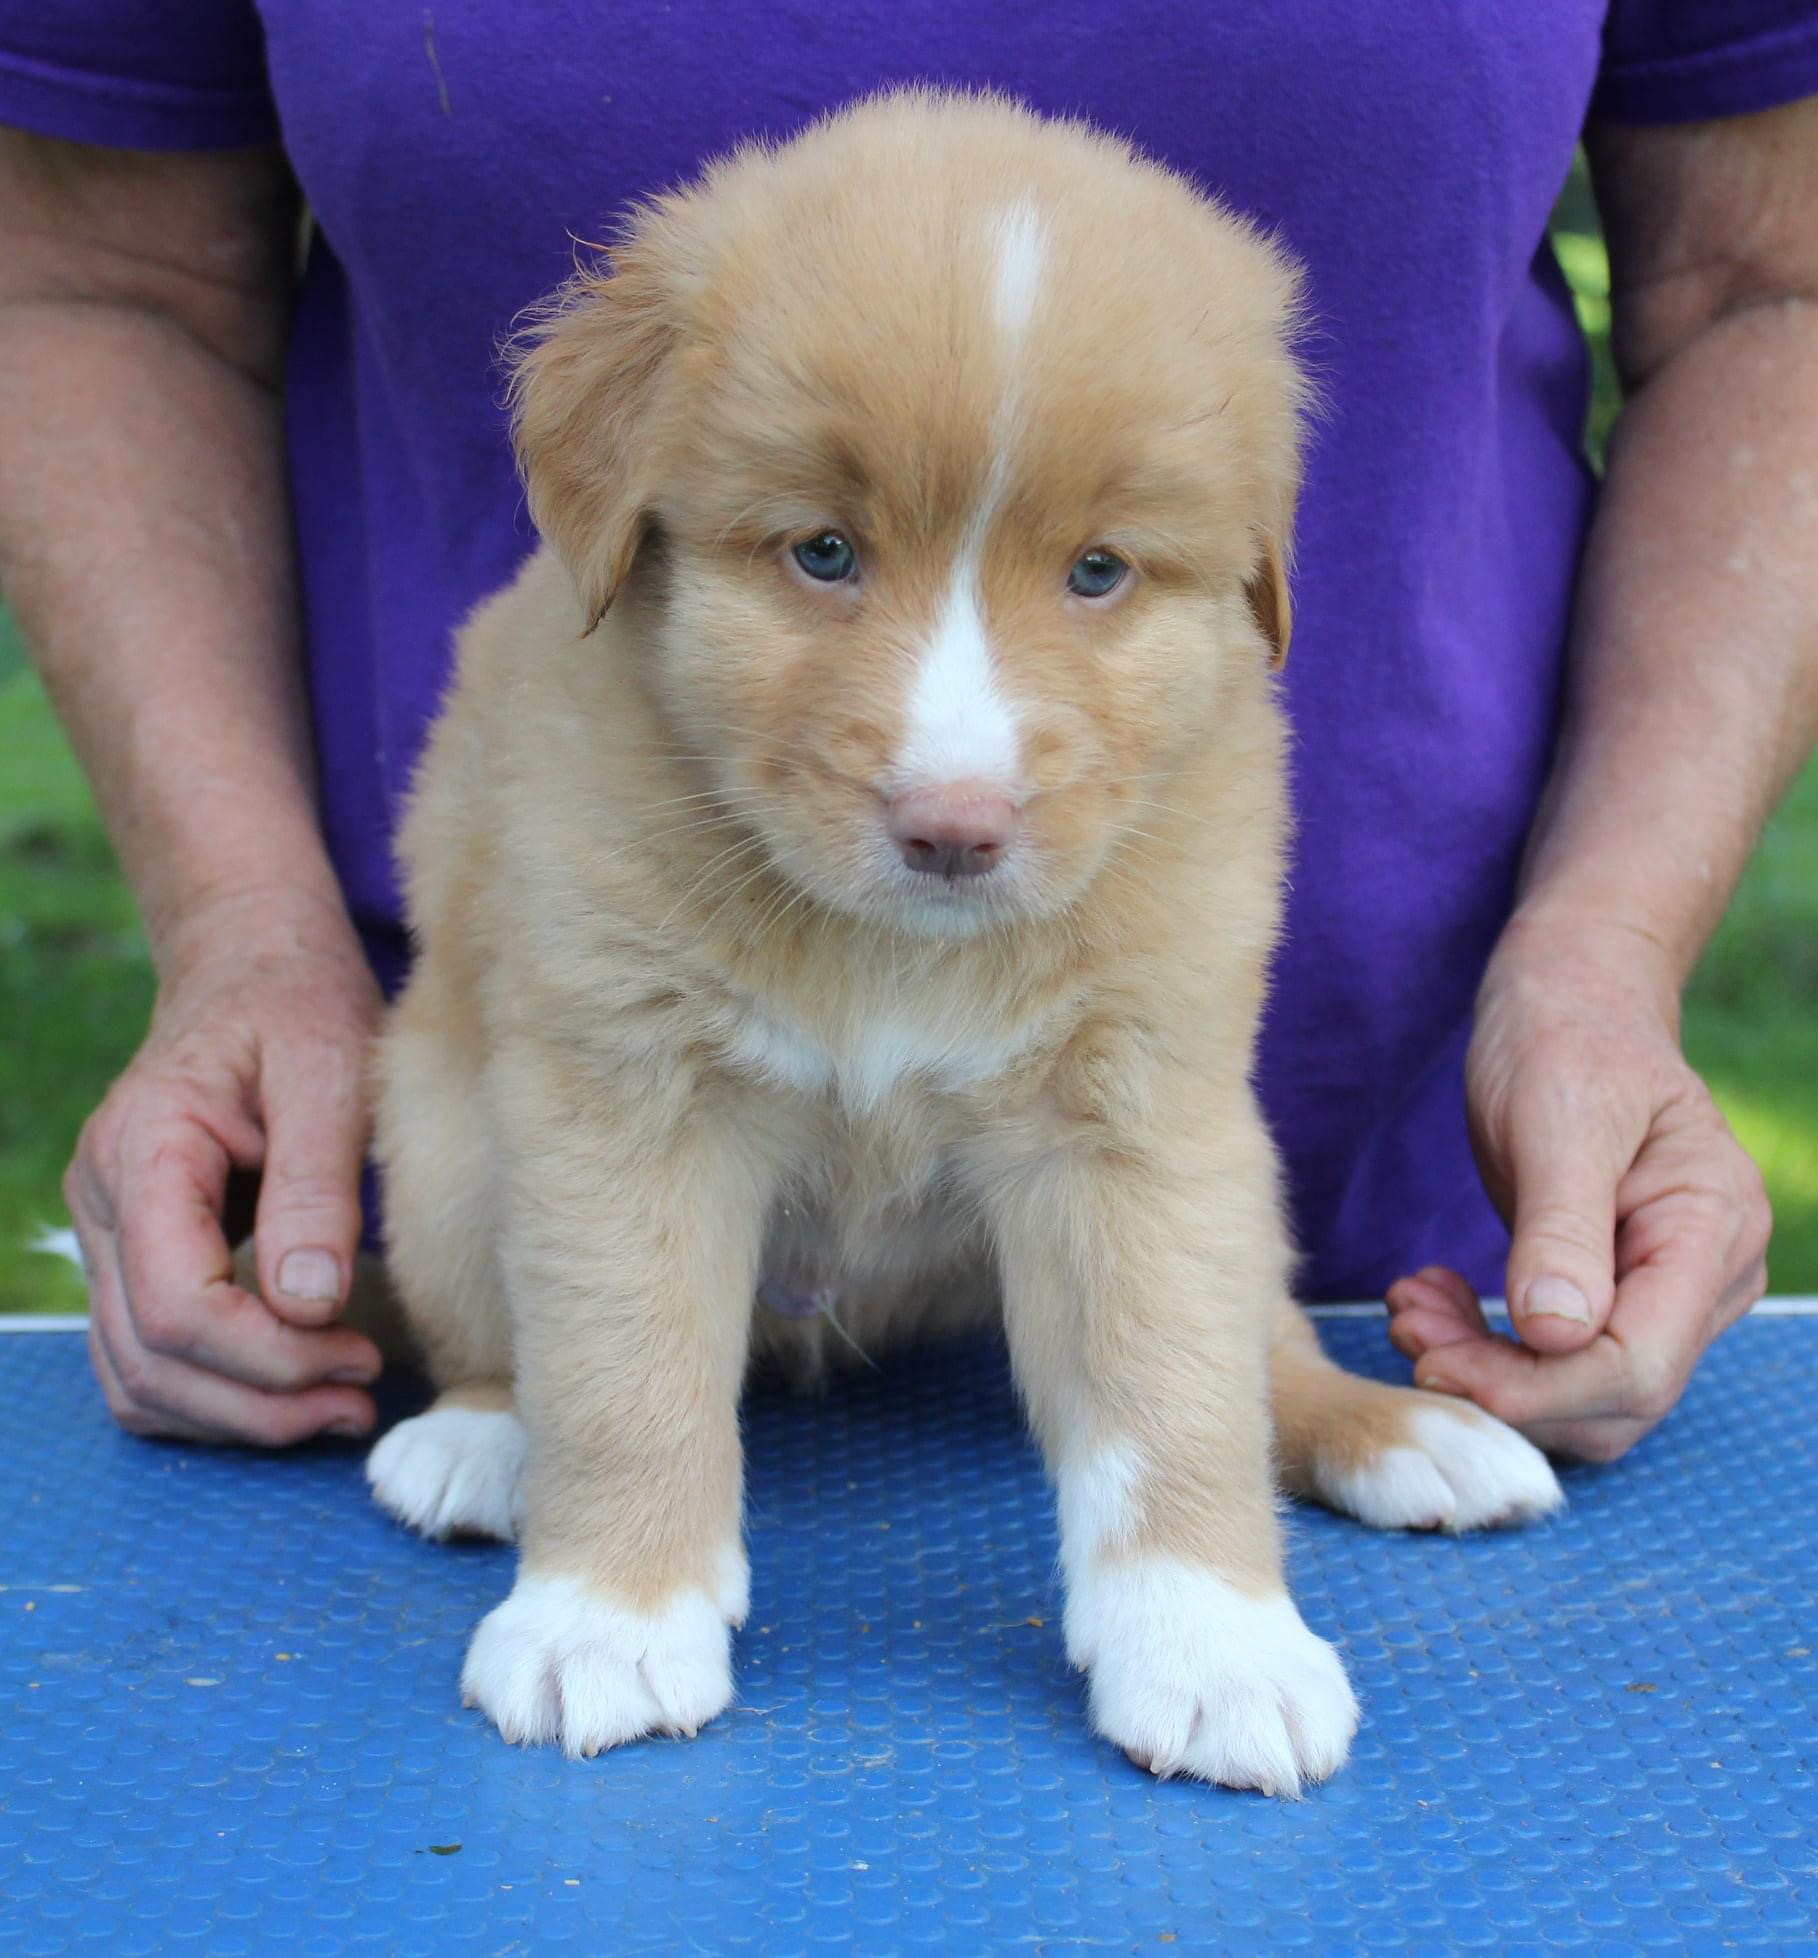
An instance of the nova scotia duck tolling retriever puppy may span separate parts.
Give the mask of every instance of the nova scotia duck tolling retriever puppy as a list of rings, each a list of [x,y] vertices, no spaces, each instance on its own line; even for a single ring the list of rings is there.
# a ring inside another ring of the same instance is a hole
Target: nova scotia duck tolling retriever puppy
[[[400,842],[419,961],[380,1041],[377,1121],[393,1275],[440,1395],[372,1451],[377,1499],[418,1530],[516,1538],[516,1585],[473,1635],[461,1685],[506,1738],[588,1755],[651,1734],[692,1735],[733,1699],[732,1635],[748,1608],[738,1398],[754,1356],[813,1378],[849,1351],[997,1318],[1057,1496],[1066,1642],[1099,1733],[1155,1773],[1288,1794],[1344,1762],[1358,1714],[1339,1654],[1306,1628],[1283,1583],[1279,1486],[1382,1527],[1464,1529],[1534,1517],[1560,1500],[1542,1455],[1470,1405],[1352,1378],[1326,1360],[1294,1302],[1277,1162],[1249,1081],[1285,859],[1284,729],[1271,674],[1289,650],[1288,563],[1306,389],[1292,353],[1298,275],[1277,245],[1120,141],[991,99],[914,91],[873,99],[778,147],[748,147],[631,214],[615,247],[543,306],[515,346],[515,440],[542,548],[466,625]]]

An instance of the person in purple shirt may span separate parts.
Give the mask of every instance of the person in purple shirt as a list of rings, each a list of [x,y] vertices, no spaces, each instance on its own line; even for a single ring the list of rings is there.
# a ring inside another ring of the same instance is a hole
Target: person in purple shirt
[[[160,983],[147,1042],[83,1133],[66,1187],[93,1284],[92,1351],[111,1408],[134,1429],[269,1442],[369,1429],[378,1352],[339,1318],[360,1233],[364,1049],[407,959],[390,838],[462,615],[533,547],[504,432],[498,342],[619,208],[752,133],[787,135],[824,108],[897,80],[993,87],[1122,132],[1275,231],[1310,270],[1310,356],[1323,397],[1300,524],[1294,655],[1286,675],[1300,835],[1259,1081],[1287,1163],[1306,1296],[1389,1295],[1393,1336],[1427,1385],[1469,1395],[1557,1451],[1608,1460],[1665,1414],[1708,1341],[1762,1293],[1769,1218],[1759,1179],[1679,1052],[1678,993],[1818,721],[1818,83],[1814,0],[1415,0],[1395,8],[1082,0],[982,11],[939,0],[558,10],[475,0],[380,10],[342,0],[67,0],[55,9],[0,2],[0,575],[89,770],[145,916]],[[1545,224],[1582,132],[1614,253],[1615,348],[1629,393],[1600,491],[1580,458],[1587,361]],[[230,1168],[259,1169],[258,1298],[234,1286],[220,1211]],[[1518,1341],[1490,1337],[1476,1294],[1507,1285]]]

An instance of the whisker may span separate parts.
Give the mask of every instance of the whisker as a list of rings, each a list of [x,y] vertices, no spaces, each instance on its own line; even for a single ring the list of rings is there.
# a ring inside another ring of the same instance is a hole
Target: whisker
[[[750,876],[761,874],[768,865],[768,858],[763,854],[759,839],[747,836],[739,839],[708,862],[680,895],[655,929],[660,937],[680,912],[685,909],[711,880],[718,867],[730,858],[735,859],[738,852],[755,849],[760,850],[760,862]],[[723,899],[708,919],[709,927],[727,900]],[[748,875],[728,896],[733,895],[751,879]]]
[[[848,1329],[841,1324],[831,1302],[821,1295],[816,1295],[817,1308],[833,1330],[873,1372],[881,1373],[882,1369],[861,1346]]]

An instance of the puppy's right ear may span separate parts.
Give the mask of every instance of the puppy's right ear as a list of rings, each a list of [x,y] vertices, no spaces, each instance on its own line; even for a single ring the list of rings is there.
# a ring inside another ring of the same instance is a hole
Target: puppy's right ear
[[[649,526],[662,440],[667,375],[680,335],[679,304],[660,266],[662,255],[642,224],[611,257],[610,270],[598,265],[580,269],[514,338],[510,394],[514,445],[533,520],[563,558],[576,582],[590,632],[598,625],[621,585]]]

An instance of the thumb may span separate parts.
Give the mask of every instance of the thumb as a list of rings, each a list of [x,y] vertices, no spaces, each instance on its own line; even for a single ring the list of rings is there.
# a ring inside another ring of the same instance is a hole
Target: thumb
[[[1558,1117],[1533,1120],[1510,1140],[1513,1193],[1512,1243],[1505,1286],[1512,1320],[1522,1344],[1542,1353],[1572,1352],[1587,1345],[1602,1331],[1615,1301],[1614,1247],[1617,1186],[1622,1173],[1562,1110]]]
[[[317,1043],[269,1048],[262,1081],[266,1147],[255,1229],[258,1274],[263,1298],[281,1317],[303,1326],[323,1325],[339,1314],[348,1296],[362,1223],[359,1183],[367,1132],[363,1086],[357,1058]]]

